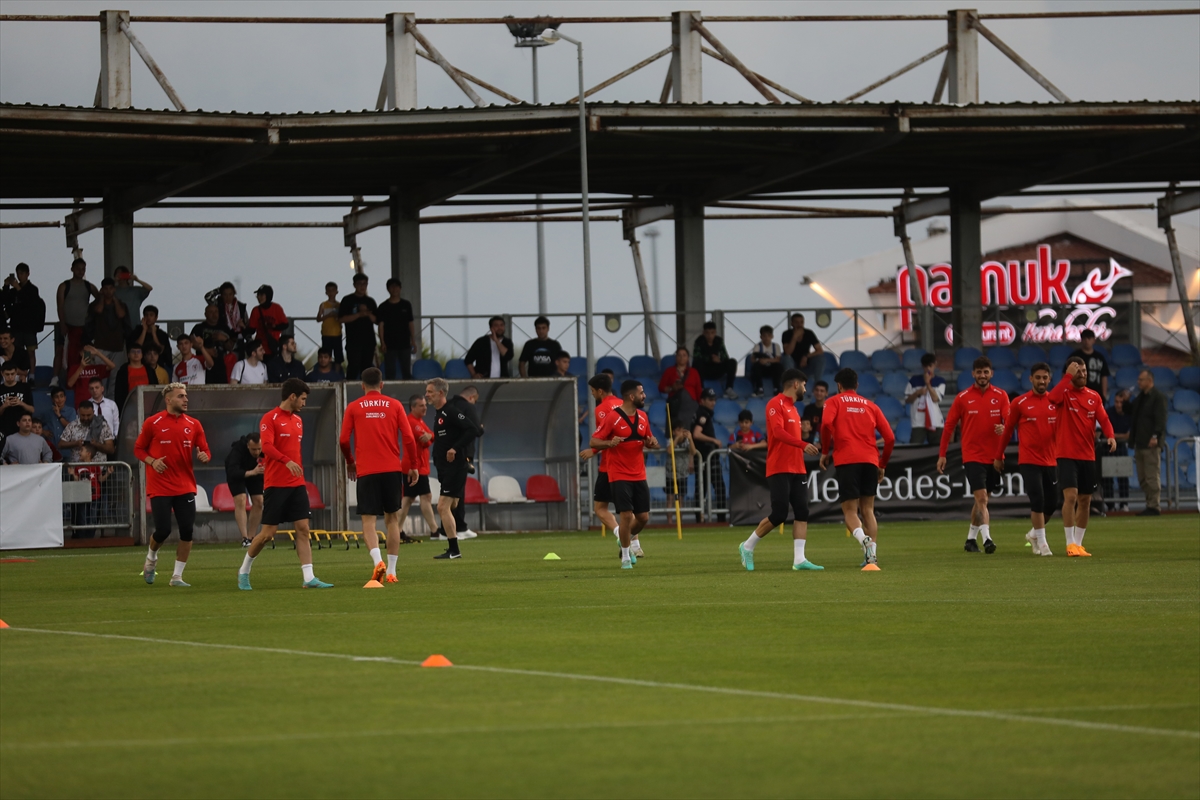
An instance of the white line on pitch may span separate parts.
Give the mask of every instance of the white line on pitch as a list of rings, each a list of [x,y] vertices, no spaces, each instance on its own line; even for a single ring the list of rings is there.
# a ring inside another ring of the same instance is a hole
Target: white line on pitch
[[[795,701],[936,716],[975,718],[1079,728],[1083,729],[1200,739],[1200,731],[1155,728],[1026,715],[997,711],[957,709],[764,691],[583,674],[459,664],[454,669],[468,671],[602,683],[660,689],[670,689],[724,695]],[[361,662],[373,662],[406,666],[419,666],[419,661],[380,657],[231,644],[200,642],[125,635],[13,627],[11,631],[141,642],[146,643],[312,657]]]

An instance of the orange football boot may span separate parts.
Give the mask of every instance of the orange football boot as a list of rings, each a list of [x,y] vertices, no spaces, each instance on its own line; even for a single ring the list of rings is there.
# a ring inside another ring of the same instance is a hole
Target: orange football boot
[[[386,572],[386,566],[384,562],[380,561],[375,566],[373,571],[371,580],[382,582],[383,579]]]
[[[388,583],[398,583],[399,581],[397,576],[393,574],[387,574],[385,582]]]

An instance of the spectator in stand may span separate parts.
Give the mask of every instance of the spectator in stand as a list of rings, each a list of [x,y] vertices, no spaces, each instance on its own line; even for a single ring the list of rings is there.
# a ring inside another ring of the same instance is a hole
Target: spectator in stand
[[[267,361],[268,382],[281,384],[289,378],[297,378],[304,381],[306,374],[304,365],[296,355],[298,349],[294,335],[285,334],[278,340],[279,350],[278,354]]]
[[[760,342],[754,346],[750,352],[751,364],[750,376],[754,391],[754,395],[760,397],[764,396],[763,383],[763,377],[771,378],[775,393],[780,392],[780,383],[783,370],[782,360],[782,350],[778,344],[773,343],[773,327],[764,324],[760,329]]]
[[[411,380],[411,357],[415,350],[415,330],[413,309],[409,301],[401,297],[402,284],[399,279],[391,278],[385,283],[389,295],[388,299],[378,305],[376,312],[378,331],[383,357],[383,370],[386,380]]]
[[[48,428],[48,433],[52,440],[52,444],[56,444],[61,438],[66,427],[77,418],[76,410],[68,405],[65,389],[58,387],[52,387],[50,395],[52,406],[51,413],[45,421]]]
[[[114,435],[108,425],[99,415],[95,414],[93,406],[89,403],[85,403],[78,409],[78,417],[67,425],[58,444],[59,449],[68,461],[80,461],[84,460],[80,451],[84,445],[91,445],[96,451],[94,460],[105,461],[109,455],[115,455]]]
[[[178,358],[173,370],[174,381],[188,385],[200,385],[206,383],[206,376],[207,370],[212,364],[211,358],[202,350],[203,356],[196,354],[193,350],[193,341],[189,334],[181,334],[177,338]]]
[[[9,362],[0,367],[0,374],[3,380],[0,386],[0,435],[9,436],[18,431],[18,421],[22,413],[34,413],[32,389],[27,382],[20,380],[16,365]]]
[[[1156,516],[1160,514],[1160,464],[1162,449],[1166,438],[1167,398],[1163,393],[1155,388],[1153,373],[1143,369],[1138,378],[1139,394],[1131,403],[1129,412],[1132,424],[1129,438],[1134,446],[1134,458],[1139,484],[1146,496],[1147,506],[1138,516]]]
[[[1127,457],[1132,421],[1130,414],[1130,393],[1128,389],[1121,389],[1115,395],[1113,405],[1107,411],[1117,444],[1117,449],[1113,455]],[[1103,495],[1113,500],[1108,507],[1107,511],[1128,511],[1129,481],[1127,477],[1103,479],[1104,488]],[[1106,446],[1101,452],[1099,441],[1097,447],[1097,460],[1109,455]]]
[[[1107,360],[1102,353],[1094,349],[1096,334],[1090,329],[1085,329],[1080,332],[1081,347],[1072,352],[1070,357],[1080,357],[1087,368],[1087,386],[1100,394],[1102,401],[1107,402],[1108,396],[1107,390],[1110,372]]]
[[[476,339],[469,349],[464,359],[472,378],[510,378],[510,364],[513,354],[514,343],[505,336],[505,323],[503,317],[496,316],[489,318],[489,333]]]
[[[72,539],[90,539],[95,537],[97,529],[84,527],[94,525],[99,516],[99,509],[96,503],[102,497],[102,485],[111,472],[111,468],[91,466],[93,462],[104,462],[107,456],[93,444],[85,442],[78,448],[75,460],[87,464],[69,470],[73,480],[89,482],[91,487],[91,502],[73,504],[72,513],[72,524],[80,527],[72,532]]]
[[[912,429],[909,443],[916,445],[927,444],[932,445],[940,443],[945,420],[938,404],[944,398],[946,387],[944,379],[936,375],[936,355],[927,352],[921,358],[922,373],[912,377],[905,391],[905,403],[910,405],[910,417]]]
[[[51,452],[52,462],[61,462],[63,459],[54,442],[51,438],[51,433],[46,429],[42,420],[37,418],[32,418],[32,433],[37,436],[41,437],[45,441]]]
[[[673,425],[677,422],[682,423],[694,416],[702,389],[702,385],[699,372],[690,366],[690,355],[686,347],[679,346],[675,353],[675,365],[664,370],[659,383],[659,392],[667,396],[667,403]]]
[[[737,399],[737,394],[732,388],[736,376],[737,362],[729,356],[722,338],[718,336],[715,322],[709,321],[704,323],[702,335],[695,340],[693,359],[702,380],[725,380],[725,396],[730,399]]]
[[[709,465],[708,455],[724,445],[715,435],[713,412],[717,399],[716,393],[709,387],[701,392],[699,406],[691,424],[691,436],[699,453],[700,465],[696,475],[703,476]],[[714,469],[709,481],[712,487],[712,506],[720,508],[725,506],[725,489],[723,476],[718,461],[713,462]],[[725,514],[720,514],[717,521],[725,522]]]
[[[33,465],[53,462],[53,455],[47,442],[39,435],[33,433],[32,415],[29,411],[21,410],[17,419],[17,430],[3,440],[3,448],[0,452],[0,462],[7,464]]]
[[[62,282],[57,289],[56,300],[59,324],[56,332],[54,369],[57,376],[60,372],[69,373],[79,363],[82,351],[84,330],[92,298],[99,296],[99,290],[85,279],[86,263],[82,258],[75,258],[71,266],[72,278]]]
[[[574,378],[575,376],[569,372],[571,357],[567,351],[560,350],[554,357],[554,364],[555,372],[553,377],[566,378]]]
[[[87,328],[84,337],[118,367],[125,362],[126,338],[130,330],[128,311],[125,306],[116,296],[116,282],[110,278],[106,278],[101,282],[100,297],[90,306]]]
[[[152,346],[143,348],[143,362],[147,369],[147,375],[150,385],[166,385],[169,381],[169,375],[166,369],[159,365],[161,353],[157,347]]]
[[[318,349],[317,362],[312,371],[307,374],[306,383],[323,383],[342,382],[346,379],[341,364],[335,363],[332,351],[326,347]]]
[[[152,286],[138,277],[126,266],[118,266],[114,272],[116,298],[124,304],[130,319],[137,319],[141,317],[142,304],[153,290]]]
[[[158,349],[160,360],[169,364],[173,363],[173,356],[170,339],[166,331],[157,325],[159,313],[158,308],[153,305],[146,305],[143,310],[142,318],[129,335],[127,344],[137,344],[143,348],[143,354],[150,346]]]
[[[823,381],[817,381],[814,385],[812,392],[813,402],[805,406],[802,415],[802,428],[805,422],[811,427],[804,441],[818,443],[823,416],[824,406],[828,397],[828,384]]]
[[[785,369],[798,368],[804,371],[813,385],[822,378],[824,366],[823,349],[814,332],[805,328],[805,318],[803,314],[795,313],[790,316],[791,328],[783,333],[781,341],[783,351],[782,364]]]
[[[730,435],[728,444],[730,449],[740,452],[746,452],[759,449],[765,449],[767,445],[764,434],[753,426],[753,414],[749,409],[744,409],[738,413],[738,427]]]
[[[143,360],[143,351],[140,346],[132,345],[127,350],[127,362],[117,369],[113,382],[114,386],[114,400],[119,408],[123,408],[128,395],[139,386],[152,384],[150,372]]]
[[[286,314],[281,306],[273,301],[273,287],[264,283],[255,291],[258,304],[250,313],[249,328],[254,336],[264,345],[264,351],[269,358],[278,353],[281,333],[289,327],[290,323]]]
[[[673,421],[671,445],[674,451],[674,460],[668,452],[666,459],[665,484],[667,519],[669,525],[675,523],[674,508],[677,499],[682,505],[686,499],[687,484],[688,476],[695,472],[695,465],[699,452],[685,423],[681,421]],[[672,462],[675,470],[673,476],[671,470]]]
[[[237,298],[236,288],[233,283],[226,281],[216,290],[210,292],[205,295],[206,304],[214,304],[218,305],[220,313],[219,323],[237,339],[246,339],[249,333],[249,316],[245,303],[240,302]]]
[[[230,384],[264,384],[268,382],[268,370],[262,360],[264,355],[264,348],[260,342],[252,342],[247,345],[246,357],[235,364],[230,374]]]
[[[27,381],[31,370],[30,360],[26,350],[22,347],[18,347],[12,331],[6,328],[0,328],[0,366],[11,363],[18,371],[20,380]]]
[[[221,384],[228,383],[228,372],[224,358],[235,346],[234,336],[220,321],[220,306],[213,304],[209,304],[205,306],[204,320],[196,324],[190,333],[194,352],[203,357],[206,365],[205,382],[211,384]]]
[[[546,316],[539,316],[534,323],[536,337],[529,340],[523,346],[519,360],[519,373],[522,378],[537,377],[550,377],[555,375],[554,359],[563,349],[559,342],[549,337],[550,321]]]
[[[326,299],[319,305],[317,319],[321,324],[322,347],[329,350],[333,359],[340,367],[344,362],[342,338],[342,325],[339,319],[340,302],[338,298],[338,285],[331,281],[325,285]]]
[[[88,400],[97,415],[107,423],[114,436],[119,433],[120,419],[120,410],[112,399],[105,397],[104,381],[98,378],[91,378],[88,384],[89,396]]]
[[[77,407],[89,399],[88,387],[93,379],[98,379],[104,384],[115,367],[114,363],[98,349],[89,344],[84,346],[80,362],[71,373],[66,385],[75,391]]]
[[[345,327],[347,364],[346,374],[348,379],[355,380],[360,378],[362,370],[373,366],[376,348],[375,331],[377,304],[367,293],[368,287],[368,275],[358,272],[353,278],[354,292],[342,298],[339,309],[339,321]]]
[[[29,364],[28,371],[32,372],[36,363],[36,353],[38,342],[38,335],[44,328],[46,312],[46,306],[36,286],[29,281],[30,269],[26,263],[19,263],[14,270],[5,280],[0,293],[0,316],[7,320],[17,346],[25,352]]]

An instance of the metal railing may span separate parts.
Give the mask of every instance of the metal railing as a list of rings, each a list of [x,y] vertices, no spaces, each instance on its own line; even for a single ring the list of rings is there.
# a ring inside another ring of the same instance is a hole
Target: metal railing
[[[63,462],[62,478],[65,484],[91,485],[80,496],[88,496],[87,500],[65,501],[62,508],[64,535],[69,538],[91,538],[109,531],[119,531],[125,536],[132,529],[133,513],[133,483],[131,465],[121,461]]]
[[[1185,446],[1195,452],[1198,437],[1185,437],[1178,440],[1173,448],[1168,451],[1168,496],[1170,507],[1176,510],[1182,510],[1184,502],[1190,501],[1194,504],[1200,501],[1200,491],[1195,484],[1185,486],[1185,480],[1181,480],[1180,472],[1181,454],[1181,447]],[[1197,469],[1200,474],[1200,463],[1197,463]]]

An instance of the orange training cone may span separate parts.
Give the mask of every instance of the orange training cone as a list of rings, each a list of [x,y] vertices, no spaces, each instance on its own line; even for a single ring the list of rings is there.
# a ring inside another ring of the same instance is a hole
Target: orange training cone
[[[367,582],[363,587],[364,588],[372,589],[377,588],[384,588],[383,584],[376,580],[372,579]]]
[[[11,627],[7,624],[7,623],[2,620],[0,620],[0,629],[7,629]]]
[[[450,667],[454,665],[445,656],[438,654],[430,656],[422,662],[421,667]]]
[[[875,564],[870,564],[870,563],[862,567],[861,571],[865,572],[868,571],[881,571],[879,567]]]

